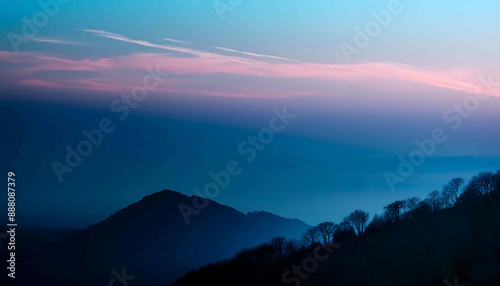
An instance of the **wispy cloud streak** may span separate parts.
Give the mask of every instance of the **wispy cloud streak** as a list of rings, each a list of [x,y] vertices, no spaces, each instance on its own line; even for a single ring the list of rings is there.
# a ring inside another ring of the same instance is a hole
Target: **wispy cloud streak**
[[[146,50],[128,55],[102,58],[69,59],[54,55],[27,52],[13,53],[0,51],[0,61],[14,64],[11,74],[22,74],[24,78],[19,84],[31,86],[73,89],[71,88],[108,91],[118,90],[127,85],[134,72],[120,72],[120,77],[116,75],[118,69],[132,69],[141,70],[148,66],[162,65],[163,71],[179,77],[178,81],[164,92],[189,93],[214,96],[235,96],[266,97],[265,90],[243,80],[240,86],[222,84],[215,89],[208,83],[225,75],[269,80],[290,78],[298,81],[317,80],[336,82],[352,86],[353,90],[360,86],[365,86],[381,80],[392,83],[381,88],[391,93],[391,86],[400,86],[407,82],[415,83],[468,93],[474,93],[477,85],[477,78],[481,71],[476,70],[454,69],[433,70],[417,68],[406,64],[386,62],[374,62],[359,64],[326,64],[302,62],[280,57],[241,51],[220,47],[212,47],[219,51],[229,53],[224,54],[171,45],[155,44],[147,41],[131,39],[122,35],[104,31],[86,29],[85,31],[98,36],[168,52],[151,52]],[[299,95],[294,89],[295,81],[291,86],[275,85],[273,90],[267,90],[269,97]],[[318,95],[339,94],[330,90],[322,90],[312,85],[309,90],[301,88],[301,95]],[[72,71],[65,78],[47,76],[47,72]],[[203,83],[192,84],[194,80],[204,77]],[[172,42],[185,43],[182,41],[168,39]],[[95,74],[83,74],[77,72],[92,72]],[[185,55],[172,54],[174,51]]]
[[[49,43],[53,44],[72,45],[89,45],[86,43],[78,42],[65,40],[59,39],[42,38],[38,37],[35,37],[31,40],[38,42]]]
[[[163,38],[164,40],[177,43],[186,44],[193,44],[190,42],[184,41],[168,38]]]

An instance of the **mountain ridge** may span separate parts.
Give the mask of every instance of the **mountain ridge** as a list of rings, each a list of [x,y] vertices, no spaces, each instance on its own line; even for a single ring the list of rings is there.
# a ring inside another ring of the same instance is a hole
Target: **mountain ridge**
[[[256,246],[278,235],[297,239],[310,226],[300,220],[285,218],[268,212],[258,211],[245,214],[231,207],[210,200],[206,207],[197,214],[192,216],[190,224],[186,224],[178,207],[181,204],[192,205],[193,196],[188,196],[172,190],[167,189],[145,196],[140,200],[112,214],[106,219],[87,228],[68,235],[37,253],[38,260],[46,257],[50,248],[54,255],[54,265],[39,271],[47,271],[53,277],[63,277],[68,281],[78,281],[79,285],[106,284],[112,276],[109,271],[125,268],[127,273],[136,277],[134,282],[140,285],[159,285],[172,282],[183,274],[198,267],[230,257],[243,248]]]

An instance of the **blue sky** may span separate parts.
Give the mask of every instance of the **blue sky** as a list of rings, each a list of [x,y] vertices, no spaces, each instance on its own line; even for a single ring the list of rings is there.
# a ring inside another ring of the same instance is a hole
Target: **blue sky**
[[[15,169],[23,179],[19,200],[24,207],[19,210],[28,223],[54,226],[87,225],[105,218],[111,213],[153,192],[169,188],[190,195],[210,180],[208,172],[222,170],[229,159],[244,160],[237,150],[240,143],[267,126],[275,108],[286,107],[298,117],[267,146],[215,200],[243,211],[263,210],[315,224],[325,220],[339,221],[352,210],[359,208],[375,213],[394,200],[416,195],[422,198],[457,175],[468,179],[477,171],[498,169],[500,159],[498,123],[500,103],[498,88],[488,90],[479,78],[499,80],[499,1],[400,1],[401,10],[362,48],[347,61],[340,47],[344,43],[355,46],[356,28],[364,29],[375,20],[373,14],[387,13],[389,1],[242,1],[220,18],[212,1],[149,1],[147,5],[137,1],[73,1],[58,5],[58,11],[15,51],[10,40],[13,34],[24,38],[23,27],[42,9],[36,1],[0,1],[0,85],[0,110],[10,139],[2,141],[2,171]],[[95,128],[102,118],[113,118],[117,128],[60,184],[50,164],[64,161],[67,145],[74,146],[82,139],[81,130]],[[398,156],[408,156],[415,148],[415,140],[428,138],[434,128],[442,128],[449,137],[413,175],[391,192],[384,177],[384,172],[398,170]],[[157,69],[163,79],[125,120],[119,120],[110,107],[112,102],[142,83],[148,68]],[[493,95],[470,112],[456,131],[443,117],[446,112],[474,97],[477,92]]]

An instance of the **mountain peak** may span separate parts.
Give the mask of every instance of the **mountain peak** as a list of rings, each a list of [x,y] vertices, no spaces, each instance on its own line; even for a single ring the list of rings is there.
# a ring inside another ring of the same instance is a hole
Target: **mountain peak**
[[[309,226],[301,221],[283,218],[270,212],[256,211],[245,214],[229,206],[223,205],[211,200],[204,209],[196,209],[192,200],[198,196],[190,196],[168,189],[145,196],[140,200],[120,210],[105,220],[82,231],[67,237],[61,241],[62,253],[72,253],[74,249],[81,249],[85,256],[75,259],[84,265],[95,263],[90,271],[102,276],[111,266],[124,264],[131,273],[142,273],[141,277],[146,277],[149,282],[157,284],[163,279],[171,281],[190,270],[222,259],[229,258],[242,248],[253,247],[265,242],[276,236],[283,236],[289,238],[299,238]],[[190,221],[186,223],[179,209],[181,203],[193,208]],[[161,265],[161,272],[146,266],[151,264]]]

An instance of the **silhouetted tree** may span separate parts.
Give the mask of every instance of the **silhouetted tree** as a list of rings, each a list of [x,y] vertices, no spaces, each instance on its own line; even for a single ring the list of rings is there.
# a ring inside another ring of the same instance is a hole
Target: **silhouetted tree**
[[[417,208],[419,204],[420,200],[418,197],[413,197],[403,201],[403,205],[404,215],[403,214],[404,219],[409,219],[413,217],[413,214],[414,212]]]
[[[467,188],[469,192],[474,193],[476,192],[484,196],[486,196],[493,192],[495,187],[495,175],[491,172],[480,172],[480,173],[474,176],[471,180],[467,186]]]
[[[354,210],[350,215],[345,218],[345,221],[350,224],[353,229],[355,229],[356,233],[358,237],[362,235],[364,233],[369,217],[369,213],[366,212],[361,210]]]
[[[317,226],[320,236],[322,239],[323,244],[327,245],[333,243],[333,239],[335,231],[336,231],[337,227],[333,222],[324,222],[322,223],[321,223]]]
[[[418,206],[418,204],[420,200],[421,199],[417,197],[413,197],[407,200],[408,202],[408,206],[410,210],[411,211],[415,210]]]
[[[385,213],[390,222],[399,222],[401,219],[401,211],[403,207],[403,202],[401,201],[396,201],[384,207],[385,211]]]
[[[430,207],[431,211],[436,211],[442,209],[443,205],[444,202],[440,192],[436,190],[431,192],[426,200],[429,207]]]
[[[388,223],[384,215],[381,215],[375,214],[372,221],[367,227],[367,231],[371,231],[384,226]]]
[[[267,269],[273,264],[274,264],[276,257],[276,255],[274,251],[274,247],[269,243],[264,243],[254,248],[254,253],[256,262],[259,269],[263,270]]]
[[[460,195],[460,193],[462,186],[465,183],[464,179],[460,178],[454,178],[448,182],[444,187],[442,193],[446,203],[449,207],[454,206],[457,202]]]
[[[285,248],[285,256],[288,256],[298,251],[302,247],[299,241],[295,239],[289,239],[286,241]]]
[[[318,227],[311,227],[303,233],[302,237],[302,241],[304,245],[308,246],[312,246],[317,243],[319,242],[319,232]]]
[[[254,249],[251,249],[247,247],[245,247],[239,251],[234,255],[234,259],[238,261],[246,262],[250,262],[255,261],[255,254]]]
[[[288,243],[286,239],[286,238],[278,236],[271,239],[270,244],[274,249],[273,248],[274,253],[275,261],[280,259],[286,255],[287,255],[288,247],[287,245]]]
[[[339,224],[338,224],[334,237],[336,242],[338,243],[346,240],[350,240],[355,238],[356,236],[355,231],[348,221],[347,223],[347,221],[345,217],[344,220]]]
[[[500,170],[499,170],[495,173],[494,177],[495,185],[495,192],[496,194],[500,194]]]

